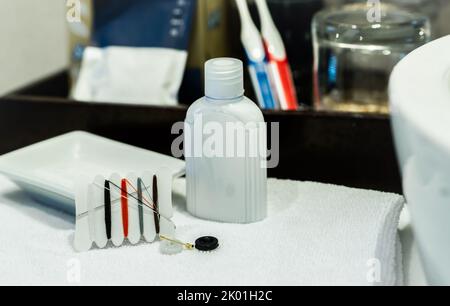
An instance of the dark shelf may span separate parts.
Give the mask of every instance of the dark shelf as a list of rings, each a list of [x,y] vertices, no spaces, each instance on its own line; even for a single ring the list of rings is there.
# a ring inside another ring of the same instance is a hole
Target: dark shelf
[[[268,111],[264,113],[267,122],[280,122],[280,163],[278,168],[269,170],[269,176],[278,178],[313,181],[401,193],[401,182],[393,142],[389,116],[307,111],[296,112]],[[66,99],[68,88],[67,73],[61,73],[21,89],[0,100],[1,143],[0,150],[2,154],[73,130],[82,130],[151,150],[170,155],[171,144],[176,135],[170,134],[173,123],[184,120],[187,106],[172,107],[127,105],[77,102]]]

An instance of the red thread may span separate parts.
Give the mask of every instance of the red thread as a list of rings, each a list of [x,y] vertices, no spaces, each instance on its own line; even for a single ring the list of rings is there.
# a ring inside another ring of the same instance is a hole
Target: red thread
[[[123,229],[125,238],[128,238],[129,218],[128,215],[128,198],[127,185],[127,181],[128,180],[124,179],[121,182],[121,201],[122,215]]]

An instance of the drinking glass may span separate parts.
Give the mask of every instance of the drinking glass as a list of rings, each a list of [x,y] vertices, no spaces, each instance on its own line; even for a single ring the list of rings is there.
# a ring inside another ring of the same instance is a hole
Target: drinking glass
[[[428,18],[424,15],[407,11],[391,5],[369,6],[365,3],[347,5],[334,9],[321,11],[314,17],[313,24],[314,68],[314,93],[315,107],[320,110],[362,112],[388,113],[388,85],[390,75],[395,65],[410,52],[426,43],[430,40],[430,28]]]

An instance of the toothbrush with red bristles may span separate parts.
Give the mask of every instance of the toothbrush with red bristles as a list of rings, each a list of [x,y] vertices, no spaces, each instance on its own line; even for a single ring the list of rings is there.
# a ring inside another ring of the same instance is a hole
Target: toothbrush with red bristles
[[[281,107],[284,110],[297,110],[299,107],[296,90],[294,85],[292,73],[287,56],[284,44],[280,34],[276,27],[271,15],[266,0],[255,0],[261,20],[262,34],[269,63],[269,68],[276,94]]]

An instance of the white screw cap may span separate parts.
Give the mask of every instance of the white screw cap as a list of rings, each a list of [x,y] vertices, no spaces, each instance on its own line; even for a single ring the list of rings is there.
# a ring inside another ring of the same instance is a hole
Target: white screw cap
[[[206,97],[219,100],[228,99],[234,99],[244,95],[244,85],[243,64],[240,60],[232,58],[215,58],[217,59],[212,59],[206,62],[205,67],[205,91]]]

